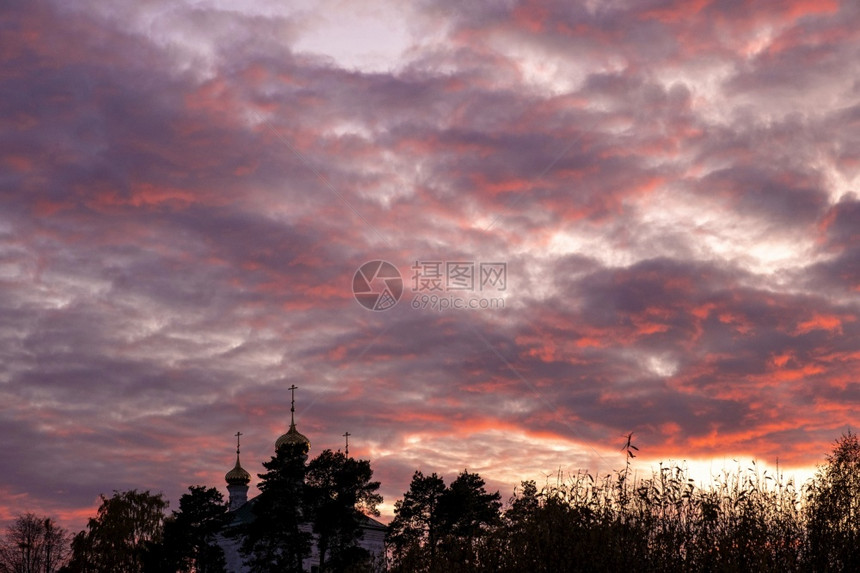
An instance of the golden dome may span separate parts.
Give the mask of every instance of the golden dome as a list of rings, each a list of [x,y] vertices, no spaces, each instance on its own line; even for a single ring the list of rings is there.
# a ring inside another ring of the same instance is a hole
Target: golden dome
[[[225,475],[225,479],[228,485],[247,485],[250,481],[251,477],[249,473],[241,467],[238,454],[235,466]]]
[[[304,453],[307,453],[310,449],[310,442],[307,437],[297,431],[294,423],[291,424],[288,432],[277,439],[275,445],[276,451],[280,450],[281,447],[288,444],[293,445],[304,445]]]

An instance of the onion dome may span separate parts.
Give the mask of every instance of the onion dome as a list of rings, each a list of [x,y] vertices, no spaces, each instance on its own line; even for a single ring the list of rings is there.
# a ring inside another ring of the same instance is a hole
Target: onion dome
[[[250,481],[251,477],[249,473],[241,467],[239,458],[240,450],[240,438],[242,433],[237,431],[236,435],[237,439],[236,454],[237,456],[235,466],[225,475],[225,479],[228,485],[231,486],[236,485],[247,486]]]
[[[288,432],[277,439],[275,445],[276,453],[283,447],[287,445],[291,446],[296,445],[301,446],[304,454],[308,453],[310,449],[310,442],[308,438],[297,431],[295,424],[295,390],[298,388],[293,384],[289,389],[291,392],[291,423]]]
[[[251,477],[249,473],[241,467],[238,453],[235,466],[235,467],[225,474],[225,479],[228,485],[247,485],[250,481]]]
[[[299,432],[297,431],[294,421],[290,426],[288,432],[279,437],[276,441],[275,446],[276,452],[286,445],[298,445],[303,446],[303,452],[306,453],[310,450],[310,442],[308,438]]]

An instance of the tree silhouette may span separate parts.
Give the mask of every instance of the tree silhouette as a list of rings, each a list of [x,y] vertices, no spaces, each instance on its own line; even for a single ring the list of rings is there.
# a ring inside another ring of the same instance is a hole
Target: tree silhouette
[[[357,545],[362,535],[362,511],[379,516],[377,506],[383,499],[377,492],[381,483],[371,481],[373,472],[369,461],[350,458],[343,453],[325,450],[308,464],[306,476],[306,501],[307,515],[311,520],[313,531],[317,536],[317,544],[319,555],[319,571],[325,571],[329,567],[342,570],[355,561],[365,561],[370,558],[370,553]],[[330,551],[331,555],[330,564],[325,560]]]
[[[435,571],[441,528],[439,509],[440,500],[445,490],[444,480],[435,473],[425,477],[421,471],[415,471],[409,489],[404,495],[403,499],[395,503],[395,517],[389,526],[387,542],[391,550],[392,571]]]
[[[464,564],[467,569],[479,566],[478,551],[481,542],[488,536],[492,529],[501,523],[500,511],[501,507],[499,492],[489,493],[485,490],[485,481],[476,473],[470,473],[464,470],[449,486],[441,496],[439,504],[440,521],[444,532],[443,546],[449,559],[455,562]]]
[[[258,476],[262,479],[258,487],[262,493],[252,501],[254,520],[235,532],[244,536],[241,551],[252,573],[302,573],[302,561],[311,554],[311,533],[304,528],[304,497],[307,447],[303,444],[288,443],[281,446],[271,460],[263,464],[268,471]]]
[[[394,571],[428,571],[476,570],[480,568],[479,547],[487,540],[492,529],[500,524],[500,493],[486,493],[484,480],[476,473],[463,472],[446,488],[443,479],[434,473],[426,477],[418,470],[403,498],[395,504],[395,518],[390,524],[387,538]]]
[[[183,573],[223,573],[226,565],[223,551],[216,541],[216,536],[227,523],[228,517],[222,494],[217,489],[201,486],[191,486],[188,493],[182,495],[179,501],[179,510],[164,522],[164,556],[166,568]]]
[[[109,498],[101,496],[102,503],[95,518],[90,518],[86,530],[76,534],[72,544],[72,558],[67,570],[74,573],[143,573],[148,557],[162,540],[164,513],[167,503],[160,493],[154,495],[147,491],[132,491],[116,492]]]
[[[71,536],[64,528],[60,527],[50,518],[38,516],[32,513],[26,513],[17,516],[14,522],[8,526],[5,534],[0,540],[0,573],[55,573],[68,560]]]

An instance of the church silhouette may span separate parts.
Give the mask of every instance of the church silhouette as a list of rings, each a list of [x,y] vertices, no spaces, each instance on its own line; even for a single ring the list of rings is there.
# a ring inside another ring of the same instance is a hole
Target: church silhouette
[[[255,517],[255,505],[259,502],[259,497],[248,499],[248,493],[251,476],[240,464],[240,442],[241,432],[237,432],[236,462],[233,468],[225,474],[229,498],[228,507],[229,520],[225,531],[217,537],[218,544],[224,552],[227,573],[246,573],[250,569],[243,563],[243,557],[239,550],[243,540],[241,536],[230,535],[228,530],[234,530],[253,521]],[[357,544],[369,552],[373,560],[383,559],[385,549],[384,542],[387,526],[368,516],[362,516],[361,530],[363,534]],[[295,422],[295,394],[296,386],[292,384],[290,388],[292,394],[291,405],[291,419],[288,431],[276,439],[275,452],[287,445],[300,445],[305,452],[310,452],[311,441],[297,430]],[[319,560],[319,553],[315,537],[310,523],[303,523],[301,529],[311,534],[313,539],[310,555],[303,560],[303,570],[315,573]],[[348,439],[350,435],[347,431],[344,435],[347,440],[346,452],[348,456]]]

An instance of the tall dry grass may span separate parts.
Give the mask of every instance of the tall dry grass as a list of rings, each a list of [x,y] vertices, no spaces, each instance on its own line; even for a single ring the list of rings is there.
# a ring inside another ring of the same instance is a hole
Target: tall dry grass
[[[860,571],[860,445],[855,434],[843,435],[814,478],[799,486],[776,471],[761,470],[756,463],[717,475],[709,486],[697,485],[684,464],[661,465],[644,478],[632,473],[630,463],[636,449],[627,436],[625,469],[609,474],[597,476],[587,471],[555,476],[539,489],[534,482],[524,482],[510,500],[501,528],[488,533],[478,549],[483,570],[507,572],[624,571],[724,571]],[[453,564],[447,571],[460,570]]]

